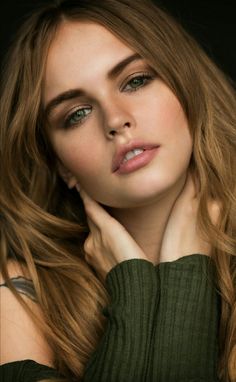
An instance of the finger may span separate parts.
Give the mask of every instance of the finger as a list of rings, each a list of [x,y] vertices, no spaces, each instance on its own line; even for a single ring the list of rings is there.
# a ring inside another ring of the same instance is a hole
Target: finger
[[[91,220],[93,219],[90,219],[87,215],[87,220],[89,228],[91,233],[93,234],[97,231],[99,230],[100,232],[100,228]]]
[[[84,204],[85,210],[87,215],[92,221],[95,225],[101,228],[101,224],[102,225],[106,222],[112,218],[100,204],[90,197],[84,189],[80,189],[80,194]]]
[[[211,221],[213,225],[217,225],[218,221],[219,221],[221,209],[221,203],[215,200],[210,200],[212,201],[208,201],[208,210]]]
[[[196,198],[197,194],[196,187],[193,176],[190,171],[187,174],[185,184],[183,188],[183,192],[182,193],[183,197],[188,197],[192,199]]]
[[[85,256],[86,261],[88,261],[90,259],[91,255],[93,252],[93,240],[91,234],[89,234],[89,235],[86,239],[84,243],[84,251],[86,255]]]

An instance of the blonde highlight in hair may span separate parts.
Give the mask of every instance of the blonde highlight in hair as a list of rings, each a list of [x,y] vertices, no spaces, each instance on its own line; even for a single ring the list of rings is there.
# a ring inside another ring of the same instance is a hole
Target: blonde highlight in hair
[[[43,311],[46,324],[44,330],[55,355],[55,366],[68,381],[81,379],[87,362],[103,334],[105,321],[101,309],[110,301],[104,285],[84,258],[83,245],[88,229],[82,204],[75,190],[69,190],[57,174],[54,154],[46,134],[42,103],[42,87],[47,55],[51,43],[61,23],[88,20],[101,24],[146,59],[179,100],[187,117],[193,141],[193,150],[191,166],[199,182],[200,204],[198,220],[201,231],[213,245],[212,255],[217,271],[217,286],[221,299],[221,317],[219,337],[220,354],[219,361],[219,378],[227,382],[236,381],[236,295],[236,207],[235,185],[236,113],[236,101],[234,89],[225,76],[212,62],[193,39],[167,14],[147,0],[103,0],[98,2],[94,0],[69,0],[56,3],[36,11],[20,30],[18,39],[11,51],[3,80],[1,99],[1,175],[2,182],[0,194],[1,218],[1,267],[4,278],[8,279],[6,263],[9,256],[26,265],[34,284],[38,301]],[[207,207],[209,200],[217,200],[220,204],[220,222],[214,226],[209,216]]]

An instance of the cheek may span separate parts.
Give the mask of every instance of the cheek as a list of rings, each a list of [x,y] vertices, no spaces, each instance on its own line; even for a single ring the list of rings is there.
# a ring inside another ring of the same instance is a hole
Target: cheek
[[[157,140],[159,140],[162,145],[162,149],[163,157],[170,168],[178,170],[178,171],[184,168],[188,165],[192,152],[192,145],[193,147],[192,139],[187,120],[181,105],[178,100],[170,90],[166,88],[159,100],[156,106],[156,128]],[[152,106],[154,111],[155,106],[153,102]]]
[[[169,88],[163,83],[157,83],[157,88],[153,89],[155,90],[154,96],[148,98],[146,105],[148,105],[147,113],[143,113],[139,115],[141,121],[148,130],[150,125],[152,129],[159,140],[160,143],[169,142],[175,141],[176,139],[181,140],[184,136],[186,137],[190,135],[186,118],[180,103],[177,98]],[[141,107],[142,113],[143,111]]]
[[[189,130],[188,123],[181,109],[179,112],[172,116],[174,117],[167,126],[165,134],[165,141],[167,145],[169,156],[172,161],[176,162],[175,166],[180,167],[185,166],[189,161],[192,153],[193,145],[192,138]]]
[[[164,138],[165,140],[173,150],[178,151],[181,157],[181,151],[183,150],[182,154],[185,154],[192,150],[192,139],[187,120],[180,104],[176,97],[172,96],[169,100],[169,102],[163,105],[161,114]]]
[[[94,146],[91,141],[88,144],[88,140],[84,142],[81,138],[77,136],[76,132],[72,132],[66,136],[58,136],[54,137],[53,144],[55,150],[58,157],[65,167],[71,172],[76,175],[89,173],[93,171],[94,167],[94,158],[98,155],[90,148]]]

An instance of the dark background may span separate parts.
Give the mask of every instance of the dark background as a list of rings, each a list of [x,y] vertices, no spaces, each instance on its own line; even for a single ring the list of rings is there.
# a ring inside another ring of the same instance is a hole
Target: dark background
[[[177,18],[188,31],[195,37],[205,50],[224,72],[236,82],[236,0],[205,0],[188,0],[157,0],[156,3],[159,4]],[[0,6],[0,15],[1,19],[0,26],[0,61],[1,63],[10,42],[14,37],[14,32],[24,19],[25,15],[40,3],[47,3],[47,0],[2,0]]]

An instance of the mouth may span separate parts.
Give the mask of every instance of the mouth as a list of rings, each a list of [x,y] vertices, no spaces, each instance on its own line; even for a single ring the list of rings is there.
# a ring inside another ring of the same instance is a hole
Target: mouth
[[[135,157],[141,154],[145,151],[145,149],[139,148],[132,150],[127,153],[123,159],[120,165],[121,165],[129,160],[130,160]]]
[[[137,147],[135,144],[136,147],[126,147],[126,149],[121,150],[115,158],[113,165],[113,172],[120,174],[128,173],[136,170],[144,166],[150,162],[155,155],[159,146],[157,145],[145,145]]]

